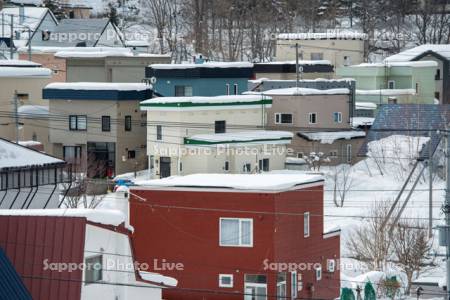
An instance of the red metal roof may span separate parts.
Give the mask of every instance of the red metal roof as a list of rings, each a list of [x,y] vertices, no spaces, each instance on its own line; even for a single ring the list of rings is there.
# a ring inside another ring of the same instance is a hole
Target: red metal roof
[[[48,259],[47,263],[83,263],[86,225],[86,218],[68,217],[34,216],[0,216],[0,247],[2,247],[34,299],[57,300],[61,299],[74,300],[79,300],[81,295],[82,270],[78,270],[70,272],[66,271],[61,272],[49,270],[44,270],[45,266],[44,260]]]

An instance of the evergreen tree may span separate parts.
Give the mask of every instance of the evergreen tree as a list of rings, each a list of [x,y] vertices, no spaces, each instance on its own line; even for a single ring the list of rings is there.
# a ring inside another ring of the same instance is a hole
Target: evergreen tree
[[[372,282],[367,282],[364,288],[364,300],[376,300],[376,294],[372,284],[370,283]]]

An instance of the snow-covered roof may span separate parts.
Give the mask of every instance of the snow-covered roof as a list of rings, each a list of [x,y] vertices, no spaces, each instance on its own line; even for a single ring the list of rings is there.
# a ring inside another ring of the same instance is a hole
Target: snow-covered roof
[[[73,90],[106,90],[127,91],[142,91],[151,89],[148,84],[142,83],[120,83],[98,82],[54,82],[56,83],[51,83],[46,86],[45,89],[50,89]]]
[[[42,7],[23,7],[24,11],[24,20],[22,24],[19,24],[20,7],[9,7],[3,8],[0,12],[0,23],[2,22],[1,17],[3,12],[5,16],[4,24],[10,24],[10,15],[14,15],[14,26],[16,30],[22,29],[25,32],[30,28],[33,33],[37,28],[47,13],[53,14],[48,8]],[[8,30],[5,37],[9,37],[9,32]]]
[[[1,67],[5,66],[12,67],[41,67],[42,65],[38,63],[26,60],[18,60],[12,59],[14,60],[0,60],[0,65]]]
[[[31,147],[35,146],[42,145],[42,143],[37,141],[29,140],[27,141],[18,141],[19,145],[27,147]]]
[[[229,95],[225,96],[214,96],[208,97],[204,96],[184,97],[161,97],[149,99],[141,102],[141,109],[147,110],[173,108],[197,108],[213,106],[217,108],[221,106],[236,106],[243,107],[243,104],[252,106],[259,105],[271,105],[272,101],[272,98],[259,95]]]
[[[298,186],[311,183],[323,182],[323,176],[318,174],[294,173],[296,174],[277,174],[264,173],[260,174],[195,174],[184,176],[174,176],[162,179],[142,181],[134,182],[139,186],[159,188],[168,188],[172,187],[187,188],[217,188],[256,191],[264,191],[271,192],[294,189]]]
[[[37,77],[51,78],[52,72],[53,71],[47,68],[33,67],[16,67],[4,66],[0,66],[0,77],[28,77],[32,78]]]
[[[31,46],[32,53],[41,53],[48,54],[60,52],[64,51],[65,52],[71,51],[76,52],[108,52],[112,51],[117,53],[120,52],[130,53],[132,51],[128,48],[114,47],[72,47],[52,46]],[[28,52],[28,47],[23,47],[18,49],[18,52],[23,53]]]
[[[350,130],[352,131],[349,130],[345,131],[340,131],[318,132],[300,132],[299,134],[309,140],[314,141],[320,141],[320,143],[325,144],[330,144],[334,143],[335,140],[339,140],[344,139],[349,140],[353,138],[358,138],[365,137],[366,133],[364,131]]]
[[[331,62],[328,60],[299,60],[298,63],[300,65],[331,65]],[[284,61],[264,62],[258,64],[277,65],[285,65],[287,64],[292,65],[296,65],[297,62],[295,60],[292,60],[288,61]]]
[[[78,208],[74,209],[8,209],[4,209],[0,210],[0,216],[41,216],[64,217],[83,217],[92,222],[101,224],[108,225],[118,226],[126,222],[126,216],[121,211],[117,210],[95,209],[85,209]]]
[[[351,123],[353,128],[357,128],[363,126],[371,126],[373,123],[375,119],[376,118],[364,117],[354,117],[352,118],[351,119]]]
[[[362,63],[357,65],[353,65],[349,67],[352,68],[363,68],[374,67],[378,68],[383,67],[414,67],[418,68],[425,67],[437,67],[438,63],[435,61],[386,61],[386,63]]]
[[[401,52],[386,58],[386,61],[391,62],[399,62],[410,61],[423,54],[427,52],[433,52],[440,55],[440,56],[444,57],[448,60],[450,60],[450,44],[425,44]]]
[[[381,95],[382,96],[388,96],[407,95],[415,95],[417,90],[413,89],[387,89],[363,90],[357,89],[356,91],[356,95],[377,96]]]
[[[139,270],[139,274],[142,279],[146,281],[149,281],[153,283],[158,283],[166,286],[175,287],[177,286],[178,282],[175,278],[166,276],[156,273],[148,272]]]
[[[359,32],[347,30],[332,30],[334,31],[315,33],[311,32],[293,33],[286,33],[278,34],[277,38],[281,40],[311,40],[318,39],[316,40],[327,39],[349,39],[347,40],[358,39],[363,40],[367,39],[367,34]]]
[[[63,164],[64,161],[32,149],[27,148],[8,141],[0,138],[0,169],[7,168],[17,168],[33,166],[41,166],[49,164]]]
[[[253,130],[255,131],[235,132],[228,133],[208,134],[201,134],[195,135],[185,139],[185,145],[194,145],[198,146],[234,144],[290,144],[293,137],[293,135],[291,132],[279,131],[275,131]]]
[[[375,110],[377,107],[378,106],[374,103],[370,102],[356,102],[355,104],[355,108],[358,110]]]
[[[289,164],[302,165],[307,164],[306,160],[303,158],[291,157],[287,157],[285,162],[287,163],[285,164]]]
[[[130,51],[119,50],[119,51],[112,50],[106,51],[62,51],[55,53],[55,57],[60,58],[95,58],[116,57],[153,57],[158,58],[160,57],[167,58],[171,56],[168,54],[162,54],[140,53],[133,53],[130,48],[125,48]]]
[[[149,41],[141,40],[127,40],[129,41],[125,41],[125,45],[129,47],[148,47],[150,46],[150,42]]]
[[[194,63],[188,64],[153,64],[149,66],[153,69],[183,69],[206,68],[252,68],[254,64],[247,62],[204,62],[206,63],[198,64],[192,64]]]
[[[335,95],[350,94],[350,90],[346,88],[341,88],[321,90],[317,89],[309,88],[297,88],[293,87],[295,88],[289,88],[275,89],[269,90],[262,92],[247,92],[244,94],[261,94],[269,96],[295,95]]]
[[[48,106],[30,105],[23,105],[18,108],[18,113],[21,115],[27,115],[27,117],[40,116],[46,116],[49,114],[49,110]]]

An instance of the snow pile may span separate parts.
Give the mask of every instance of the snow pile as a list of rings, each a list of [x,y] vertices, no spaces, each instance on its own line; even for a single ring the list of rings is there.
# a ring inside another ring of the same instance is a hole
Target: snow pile
[[[189,137],[189,140],[201,141],[202,142],[219,143],[244,142],[256,143],[271,144],[275,142],[279,143],[281,142],[286,143],[290,143],[294,133],[282,131],[274,131],[254,130],[256,131],[234,132],[229,133],[207,134],[200,134]]]
[[[142,279],[146,281],[151,281],[149,282],[161,284],[166,286],[175,287],[177,286],[178,282],[175,278],[170,277],[155,273],[143,271],[139,271],[139,274]]]
[[[32,78],[36,77],[51,78],[52,72],[53,71],[47,68],[27,67],[18,67],[0,66],[0,77],[12,77],[16,78],[19,77],[28,77]]]
[[[353,128],[357,128],[361,126],[371,126],[375,120],[375,118],[365,117],[355,117],[351,118],[351,123]]]
[[[30,105],[23,105],[18,108],[18,113],[23,116],[29,117],[38,116],[46,116],[49,114],[49,110],[48,106]]]
[[[41,166],[48,164],[64,163],[64,161],[45,154],[22,146],[16,144],[5,140],[0,139],[0,169],[5,168],[25,167],[38,165]]]
[[[27,147],[30,147],[42,145],[43,144],[37,141],[19,141],[19,145]]]
[[[450,44],[424,44],[426,45],[421,45],[386,58],[386,62],[399,62],[410,61],[423,54],[430,51],[438,54],[450,60]]]
[[[83,217],[92,222],[102,224],[109,225],[118,226],[125,222],[126,218],[124,214],[117,210],[91,209],[84,209],[78,208],[76,209],[28,209],[6,210],[0,210],[0,215],[5,216],[41,216],[64,217]]]
[[[46,86],[45,89],[51,89],[74,90],[106,90],[127,91],[142,91],[151,89],[148,84],[142,83],[120,83],[98,82],[54,82],[56,83],[51,83]]]
[[[275,174],[265,173],[263,174],[196,174],[184,176],[173,176],[168,178],[144,181],[136,181],[135,183],[142,186],[159,188],[180,187],[189,188],[187,187],[198,188],[225,188],[241,190],[257,190],[270,192],[291,189],[304,184],[322,182],[324,178],[318,174],[295,173],[293,174]]]
[[[350,68],[356,68],[363,67],[361,68],[374,67],[378,67],[376,68],[383,67],[415,67],[419,68],[424,67],[437,67],[439,64],[435,61],[402,61],[398,62],[394,61],[388,61],[390,62],[382,63],[364,63],[357,65],[350,66]]]
[[[417,90],[413,89],[381,89],[367,90],[363,90],[357,89],[356,91],[356,95],[377,96],[381,95],[382,96],[388,96],[407,95],[415,95]]]
[[[320,143],[325,144],[333,144],[335,140],[339,140],[344,139],[349,140],[353,138],[361,138],[366,136],[366,133],[363,131],[351,130],[353,131],[345,131],[323,132],[301,132],[301,135],[312,141],[320,141]]]
[[[153,64],[149,66],[153,69],[183,69],[206,68],[253,68],[253,64],[248,62],[204,62],[206,63],[198,64]]]
[[[350,90],[347,88],[341,88],[321,90],[317,89],[309,88],[297,88],[290,88],[274,89],[265,91],[261,93],[257,92],[247,92],[243,94],[261,94],[270,96],[299,95],[346,95],[350,94]]]
[[[303,158],[291,157],[287,157],[285,162],[287,163],[285,164],[295,164],[302,165],[307,164],[306,160]]]
[[[150,104],[163,104],[184,103],[207,104],[212,104],[210,103],[219,104],[226,104],[240,102],[254,102],[264,100],[271,100],[271,97],[264,97],[260,95],[229,95],[225,96],[214,96],[208,97],[204,96],[182,97],[161,97],[149,99],[141,102],[141,105]]]

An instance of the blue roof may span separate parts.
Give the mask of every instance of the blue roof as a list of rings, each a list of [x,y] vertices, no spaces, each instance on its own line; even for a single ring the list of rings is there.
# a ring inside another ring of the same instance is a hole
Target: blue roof
[[[445,130],[450,118],[450,105],[418,104],[386,104],[380,106],[377,116],[369,132],[365,143],[361,148],[359,154],[364,156],[367,152],[369,142],[379,140],[394,135],[420,136],[425,137],[431,137],[431,150],[433,154],[441,141],[441,135],[436,131],[441,130]],[[429,157],[429,147],[425,146],[421,152],[420,159],[425,159]]]
[[[30,300],[32,300],[32,298],[14,267],[7,256],[2,247],[0,247],[0,299]]]

